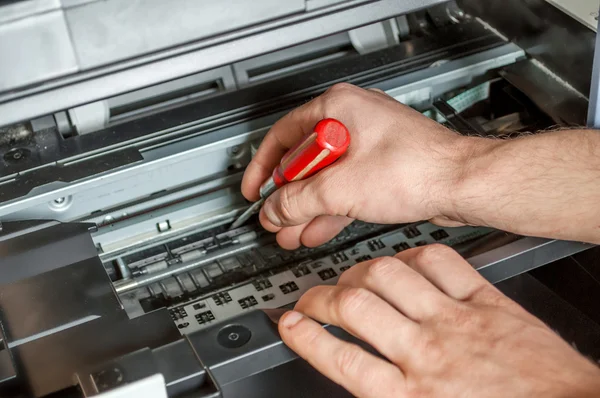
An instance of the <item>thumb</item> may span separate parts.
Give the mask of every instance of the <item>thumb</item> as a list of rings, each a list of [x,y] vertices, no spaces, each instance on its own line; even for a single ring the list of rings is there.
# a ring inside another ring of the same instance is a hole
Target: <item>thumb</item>
[[[328,194],[327,190],[323,188],[318,179],[311,178],[307,180],[290,183],[279,189],[267,198],[263,207],[264,214],[269,221],[274,225],[278,227],[284,227],[300,225],[310,221],[320,215],[334,215],[335,209],[328,205],[331,201]]]

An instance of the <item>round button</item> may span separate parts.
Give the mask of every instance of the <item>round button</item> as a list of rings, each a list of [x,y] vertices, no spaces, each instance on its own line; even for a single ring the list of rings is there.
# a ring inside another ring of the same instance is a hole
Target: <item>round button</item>
[[[217,340],[220,345],[226,348],[238,348],[246,344],[250,340],[251,336],[251,331],[244,326],[240,325],[229,325],[224,327],[218,332],[217,336]]]

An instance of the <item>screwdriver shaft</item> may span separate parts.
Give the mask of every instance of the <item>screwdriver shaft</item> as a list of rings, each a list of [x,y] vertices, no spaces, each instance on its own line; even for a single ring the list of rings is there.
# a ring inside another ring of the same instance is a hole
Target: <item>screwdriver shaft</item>
[[[236,220],[231,226],[228,230],[232,230],[238,228],[244,224],[250,217],[259,211],[262,206],[262,205],[265,200],[264,198],[263,198],[253,204],[245,211]]]

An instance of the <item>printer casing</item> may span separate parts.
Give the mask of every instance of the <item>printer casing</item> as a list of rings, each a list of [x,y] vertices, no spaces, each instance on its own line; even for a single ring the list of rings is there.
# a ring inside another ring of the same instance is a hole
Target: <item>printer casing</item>
[[[598,4],[583,1],[576,7],[562,0],[325,0],[249,1],[11,0],[0,2],[0,176],[0,395],[4,397],[306,397],[348,396],[348,392],[327,380],[283,345],[268,311],[291,307],[304,291],[317,284],[334,284],[341,273],[360,261],[437,241],[454,247],[488,280],[556,330],[584,354],[600,360],[600,313],[594,304],[600,299],[600,252],[590,244],[523,237],[483,228],[440,228],[427,223],[385,226],[355,222],[333,241],[319,248],[286,252],[254,221],[229,232],[230,224],[248,205],[238,189],[244,170],[270,126],[289,111],[341,82],[379,89],[461,133],[509,139],[522,133],[552,127],[595,126],[598,86],[594,65]],[[324,326],[334,335],[372,349],[336,327]]]

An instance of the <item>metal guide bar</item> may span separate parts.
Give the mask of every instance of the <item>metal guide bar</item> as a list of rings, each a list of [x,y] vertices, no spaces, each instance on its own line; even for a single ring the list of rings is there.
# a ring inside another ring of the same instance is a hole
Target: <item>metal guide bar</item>
[[[120,255],[117,261],[121,260],[131,271],[132,279],[126,279],[116,282],[117,291],[122,292],[125,285],[134,288],[130,294],[120,294],[128,313],[132,317],[163,305],[167,306],[211,293],[237,285],[244,284],[258,276],[272,275],[299,263],[333,254],[351,247],[362,241],[379,236],[391,230],[397,230],[399,226],[370,224],[356,221],[346,228],[332,240],[316,248],[302,248],[292,251],[283,250],[274,242],[274,235],[265,233],[258,225],[252,224],[232,231],[227,228],[229,224],[178,237],[165,242],[158,242],[152,246],[143,246]],[[141,290],[136,283],[147,277],[151,277],[150,284]],[[102,260],[111,269],[115,264],[114,257]],[[408,228],[407,233],[412,236],[421,235],[414,228]],[[248,250],[247,244],[259,244],[255,248]],[[186,267],[183,271],[181,265]]]

